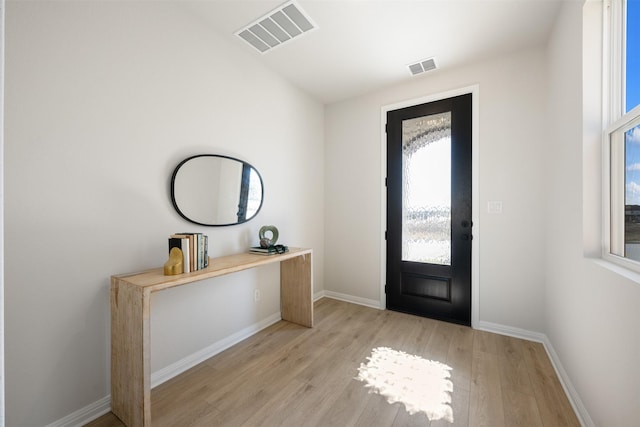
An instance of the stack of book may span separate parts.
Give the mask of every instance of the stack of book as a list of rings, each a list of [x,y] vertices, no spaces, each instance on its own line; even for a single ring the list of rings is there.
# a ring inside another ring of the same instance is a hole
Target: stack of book
[[[249,252],[254,254],[265,255],[272,255],[284,253],[289,251],[289,247],[282,245],[273,245],[266,248],[263,248],[259,246],[253,247],[250,248]]]
[[[208,236],[201,233],[177,233],[172,235],[168,238],[169,252],[174,247],[181,249],[183,256],[183,272],[186,273],[199,270],[208,267],[209,262],[208,251]]]

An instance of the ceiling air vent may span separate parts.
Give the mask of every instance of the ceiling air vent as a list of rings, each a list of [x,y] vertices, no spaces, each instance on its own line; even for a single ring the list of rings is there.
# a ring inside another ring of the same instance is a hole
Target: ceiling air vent
[[[303,10],[294,2],[287,2],[281,6],[235,33],[237,35],[260,52],[264,53],[297,37],[317,28],[317,27]]]
[[[425,72],[433,70],[437,68],[435,62],[434,58],[429,58],[413,64],[410,64],[408,67],[412,75],[416,75]]]

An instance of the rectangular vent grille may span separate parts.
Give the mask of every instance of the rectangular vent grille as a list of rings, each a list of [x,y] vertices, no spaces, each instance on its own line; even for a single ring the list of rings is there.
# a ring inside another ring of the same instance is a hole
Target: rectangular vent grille
[[[259,52],[264,53],[297,37],[317,28],[317,27],[308,16],[295,2],[291,1],[286,3],[235,33]]]
[[[430,58],[418,62],[413,64],[407,65],[412,75],[416,75],[419,74],[436,69],[436,64],[434,58]]]

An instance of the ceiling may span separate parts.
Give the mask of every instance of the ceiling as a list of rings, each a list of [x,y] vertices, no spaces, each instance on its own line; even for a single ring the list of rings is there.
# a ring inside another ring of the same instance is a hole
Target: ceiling
[[[412,79],[424,79],[452,68],[480,60],[509,54],[515,51],[545,44],[562,0],[297,0],[296,4],[313,20],[317,29],[262,54],[235,35],[237,31],[285,3],[285,0],[208,0],[189,3],[189,7],[206,25],[274,71],[325,104],[329,104]],[[409,72],[408,65],[431,57],[435,58],[438,69],[414,76]]]

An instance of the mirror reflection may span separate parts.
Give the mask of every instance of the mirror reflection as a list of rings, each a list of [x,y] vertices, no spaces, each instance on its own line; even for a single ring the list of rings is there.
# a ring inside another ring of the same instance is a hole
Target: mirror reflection
[[[174,169],[171,185],[172,202],[176,210],[181,216],[189,221],[200,225],[223,226],[243,223],[253,218],[261,208],[263,197],[263,185],[261,177],[257,170],[246,162],[226,156],[205,154],[191,157],[184,160]]]

